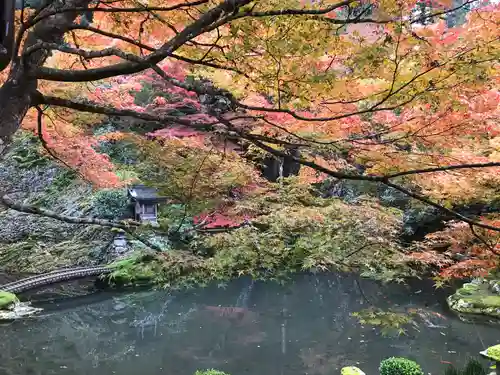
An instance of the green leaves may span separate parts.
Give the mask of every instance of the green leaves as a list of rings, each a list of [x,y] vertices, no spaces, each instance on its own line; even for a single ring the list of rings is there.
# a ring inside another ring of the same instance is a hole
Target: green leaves
[[[115,219],[119,218],[126,212],[128,204],[128,199],[126,195],[125,189],[122,188],[118,189],[106,189],[98,190],[94,195],[92,201],[93,210],[96,215],[101,218],[110,219]]]
[[[323,199],[315,196],[308,191],[307,185],[298,184],[291,179],[286,179],[282,187],[275,193],[252,199],[253,207],[248,200],[240,203],[244,205],[246,210],[255,211],[251,227],[240,228],[227,233],[207,238],[204,243],[214,254],[213,262],[221,262],[259,277],[270,275],[302,271],[330,270],[342,268],[367,270],[373,267],[393,267],[393,278],[403,275],[404,267],[396,268],[398,248],[393,239],[397,232],[398,218],[394,213],[370,202],[362,202],[355,206],[350,206],[337,199]],[[367,252],[373,255],[369,261],[366,256]],[[373,237],[373,233],[378,233],[377,238]]]
[[[422,375],[424,374],[420,366],[415,362],[411,360],[404,358],[391,357],[386,359],[381,362],[379,369],[381,375]]]
[[[406,333],[405,327],[412,324],[415,324],[410,314],[396,312],[389,310],[385,311],[377,308],[369,308],[350,314],[358,319],[359,324],[375,326],[381,329],[381,333],[384,335],[388,335],[394,333],[401,335]],[[383,375],[397,375],[390,373],[386,373]],[[406,374],[397,374],[400,375],[408,375]],[[393,367],[391,364],[389,367]]]

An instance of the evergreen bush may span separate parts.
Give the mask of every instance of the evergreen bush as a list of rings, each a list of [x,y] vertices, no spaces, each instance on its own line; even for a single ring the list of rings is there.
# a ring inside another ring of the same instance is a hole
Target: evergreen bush
[[[384,360],[380,363],[379,371],[381,375],[423,375],[423,372],[420,366],[415,362],[411,360],[404,358],[391,357]]]
[[[93,211],[98,217],[106,219],[116,219],[121,217],[127,210],[128,202],[126,194],[124,189],[105,189],[97,191],[95,194],[92,201]]]
[[[445,370],[445,375],[485,375],[487,374],[487,370],[483,366],[477,359],[470,359],[463,370],[458,369],[455,367],[451,365]]]

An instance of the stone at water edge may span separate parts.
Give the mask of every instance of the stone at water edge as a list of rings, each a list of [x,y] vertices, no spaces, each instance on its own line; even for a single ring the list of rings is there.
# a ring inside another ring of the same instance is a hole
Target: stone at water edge
[[[498,345],[497,345],[490,347],[487,348],[486,353],[490,359],[497,361],[495,362],[500,362],[500,344]]]
[[[488,281],[481,279],[476,279],[470,283],[466,283],[452,295],[447,298],[447,302],[451,310],[452,310],[460,314],[472,314],[489,316],[497,318],[500,318],[500,296],[496,290],[497,280]]]
[[[0,321],[5,320],[12,320],[26,317],[42,311],[42,309],[33,307],[31,305],[29,302],[20,302],[16,295],[10,292],[0,291]]]
[[[495,370],[489,374],[487,375],[498,375],[498,371],[500,370],[500,344],[497,344],[497,345],[489,347],[487,349],[480,352],[480,355],[489,360],[494,361],[495,361]]]
[[[0,310],[8,310],[15,304],[19,302],[19,300],[15,294],[9,292],[1,291],[0,292]]]
[[[347,367],[343,367],[341,370],[341,375],[365,375],[365,374],[362,370],[357,367],[353,366],[349,366]]]
[[[0,310],[0,322],[3,320],[12,320],[24,318],[31,316],[43,310],[40,308],[32,307],[30,303],[26,302],[19,302],[12,305],[11,310]]]

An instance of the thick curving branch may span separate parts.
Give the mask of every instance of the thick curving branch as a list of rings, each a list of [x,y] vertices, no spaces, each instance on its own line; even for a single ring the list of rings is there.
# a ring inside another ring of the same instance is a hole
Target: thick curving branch
[[[111,116],[130,117],[142,120],[155,122],[166,125],[174,123],[199,129],[206,130],[213,130],[213,126],[219,123],[218,119],[209,123],[195,123],[176,116],[164,115],[156,115],[143,112],[139,112],[131,110],[120,109],[110,106],[106,106],[91,102],[83,103],[57,97],[46,96],[39,93],[34,97],[33,104],[39,105],[42,104],[68,108],[80,111],[106,115]]]
[[[57,15],[51,18],[49,22],[40,22],[31,30],[25,38],[24,34],[25,30],[24,25],[19,28],[13,54],[13,61],[5,83],[0,88],[0,155],[6,150],[12,139],[13,134],[19,129],[22,120],[26,114],[31,104],[31,96],[36,89],[37,81],[30,72],[35,71],[37,67],[41,67],[49,56],[48,51],[42,50],[37,51],[31,55],[21,63],[18,53],[21,46],[21,41],[24,41],[24,49],[28,48],[40,41],[51,43],[60,43],[68,26],[72,24],[77,16],[76,12],[68,12],[61,15]],[[90,0],[68,0],[64,2],[64,7],[71,7],[76,6],[87,7]],[[54,2],[48,0],[46,9],[50,9],[54,6]]]
[[[137,227],[141,225],[140,223],[134,221],[124,222],[113,221],[102,219],[83,217],[76,217],[59,214],[53,211],[38,207],[15,202],[15,201],[5,196],[0,196],[0,203],[9,208],[20,212],[47,217],[72,224],[80,224],[95,225],[120,229],[129,232],[131,227]]]
[[[114,229],[119,229],[123,231],[139,241],[148,247],[158,252],[164,251],[162,249],[148,240],[134,233],[133,229],[142,226],[141,223],[134,221],[114,221],[102,219],[85,217],[76,217],[59,214],[53,211],[30,205],[17,203],[6,196],[0,196],[0,204],[1,204],[15,211],[47,217],[64,222],[72,224],[89,225],[94,225],[106,227]]]
[[[98,2],[97,6],[91,9],[94,12],[119,13],[127,13],[158,12],[168,12],[196,6],[208,3],[210,0],[197,0],[197,1],[181,3],[172,6],[166,7],[140,6],[142,7],[115,7],[99,8],[98,6],[103,4]],[[47,9],[42,10],[33,15],[24,25],[25,29],[32,27],[41,21],[55,15],[71,12],[84,12],[90,10],[86,7],[78,6],[71,6],[62,8],[49,10]]]
[[[129,110],[125,110],[104,106],[94,103],[82,103],[60,98],[40,95],[37,103],[63,107],[87,112],[103,114],[113,116],[131,117],[148,121],[156,122],[160,123],[173,122],[189,127],[211,131],[216,124],[225,124],[229,131],[237,132],[240,138],[247,139],[251,137],[257,141],[263,140],[267,143],[273,139],[257,135],[251,135],[242,131],[234,126],[231,121],[242,119],[259,119],[259,116],[237,116],[230,118],[226,118],[218,117],[216,121],[209,123],[195,123],[175,116],[161,115],[157,115]],[[379,176],[372,175],[349,174],[332,171],[304,159],[296,158],[294,160],[319,171],[340,179],[363,180],[368,181],[379,182],[404,176],[466,169],[474,169],[494,167],[500,167],[500,162],[476,163],[450,165],[410,170],[393,173]],[[279,144],[292,144],[289,142],[275,140]],[[280,157],[291,156],[278,152]],[[299,144],[304,147],[307,144]],[[269,152],[270,148],[264,150]]]
[[[35,74],[36,78],[49,80],[77,82],[92,81],[122,75],[137,73],[159,63],[189,41],[199,35],[218,27],[220,23],[224,24],[228,22],[232,14],[241,7],[249,4],[252,0],[226,0],[218,6],[203,14],[201,17],[185,28],[156,51],[147,56],[142,63],[136,62],[132,62],[120,63],[100,68],[76,71],[65,70],[49,68],[40,68]]]
[[[494,167],[500,167],[500,162],[490,162],[486,163],[480,163],[462,164],[443,166],[429,168],[409,170],[386,175],[384,177],[387,179],[392,179],[398,177],[419,174],[432,173],[437,172],[457,170],[466,169],[476,169]]]
[[[344,0],[329,7],[317,10],[311,9],[287,9],[275,11],[253,13],[252,10],[237,12],[244,6],[250,4],[251,0],[226,0],[218,6],[210,10],[183,30],[150,55],[141,63],[137,62],[121,63],[99,68],[75,71],[45,67],[39,68],[36,77],[40,79],[71,82],[80,82],[98,80],[116,76],[136,73],[146,69],[168,57],[180,47],[201,34],[214,30],[223,25],[235,20],[247,17],[285,16],[304,15],[315,16],[328,13],[334,10],[351,4],[355,0]],[[386,21],[380,21],[372,19],[360,19],[356,18],[344,20],[327,20],[341,25],[359,23],[381,23],[394,22],[394,20]]]
[[[277,157],[284,158],[286,157],[301,164],[312,168],[329,176],[339,179],[368,181],[373,182],[378,182],[401,192],[408,196],[442,211],[462,221],[474,226],[500,232],[500,228],[471,219],[453,210],[447,208],[423,195],[414,192],[400,185],[394,183],[390,181],[393,178],[405,175],[428,173],[436,172],[442,170],[464,169],[468,167],[451,166],[438,168],[421,169],[403,172],[399,174],[380,176],[375,176],[355,174],[347,174],[335,171],[317,164],[308,160],[284,153],[269,146],[262,142],[252,135],[233,127],[231,123],[223,118],[219,118],[222,124],[226,125],[232,131],[240,135],[241,138],[245,139],[261,149]],[[488,163],[487,167],[497,166]]]
[[[176,32],[177,35],[149,56],[147,61],[143,63],[121,63],[99,68],[76,71],[72,71],[61,69],[41,67],[36,74],[37,78],[48,80],[74,82],[80,82],[98,80],[116,76],[136,73],[148,68],[152,64],[156,64],[168,57],[177,49],[191,40],[195,37],[232,21],[246,17],[296,16],[308,16],[316,20],[321,20],[331,23],[342,25],[364,23],[384,23],[401,22],[402,20],[395,19],[383,20],[360,18],[342,20],[320,17],[337,9],[350,5],[354,0],[344,0],[324,9],[286,9],[263,12],[253,12],[252,9],[237,13],[240,8],[252,2],[248,0],[227,0],[206,13],[181,32]],[[450,13],[478,0],[471,0],[454,8],[447,10],[409,20],[409,24],[421,22],[426,19]],[[93,11],[117,12],[139,12],[161,10],[150,7],[142,7],[140,8],[94,8]],[[163,8],[163,11],[178,9],[202,4],[206,1],[201,1],[190,3],[180,4],[175,6]],[[47,13],[51,15],[72,10],[69,7]],[[88,9],[76,7],[72,11],[82,11]],[[227,70],[234,70],[223,67]],[[212,66],[216,68],[222,67]]]

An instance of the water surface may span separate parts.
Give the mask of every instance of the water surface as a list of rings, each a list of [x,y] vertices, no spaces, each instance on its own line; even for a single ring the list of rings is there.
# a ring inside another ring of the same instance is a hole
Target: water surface
[[[259,375],[338,374],[341,366],[358,365],[368,374],[377,374],[379,361],[388,356],[403,356],[417,360],[426,373],[442,373],[447,363],[462,364],[470,356],[474,356],[486,346],[496,344],[500,331],[497,327],[463,323],[448,312],[444,303],[445,291],[435,291],[429,283],[384,286],[368,280],[361,280],[362,294],[354,276],[336,275],[299,275],[283,286],[270,282],[256,282],[246,279],[236,280],[223,288],[216,285],[180,293],[164,291],[143,291],[126,294],[101,293],[95,296],[43,305],[46,309],[42,315],[34,319],[0,325],[0,375],[157,375],[161,374],[192,375],[196,369],[217,368],[235,375]],[[423,313],[417,329],[410,329],[406,335],[398,337],[385,337],[372,327],[359,325],[350,313],[368,307],[366,299],[378,306],[391,306],[401,309],[417,309]]]

